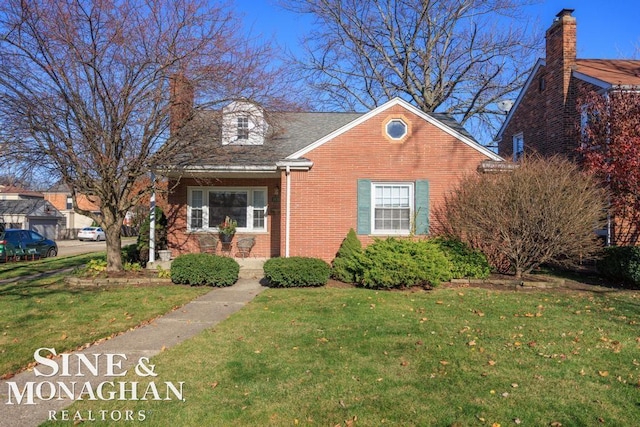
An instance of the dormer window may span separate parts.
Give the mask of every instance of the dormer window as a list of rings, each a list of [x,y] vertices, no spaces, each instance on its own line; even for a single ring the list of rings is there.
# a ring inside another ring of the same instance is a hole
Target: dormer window
[[[249,118],[245,116],[246,117],[238,117],[237,120],[237,139],[240,140],[247,140],[249,137]]]
[[[268,130],[268,125],[264,117],[264,113],[261,107],[253,103],[246,101],[235,101],[223,108],[222,132],[222,145],[262,145]]]

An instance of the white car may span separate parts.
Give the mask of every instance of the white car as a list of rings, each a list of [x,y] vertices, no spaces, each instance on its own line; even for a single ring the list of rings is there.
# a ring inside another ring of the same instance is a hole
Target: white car
[[[83,227],[78,233],[78,240],[82,241],[87,240],[91,240],[95,241],[106,240],[106,236],[102,228],[98,227]]]

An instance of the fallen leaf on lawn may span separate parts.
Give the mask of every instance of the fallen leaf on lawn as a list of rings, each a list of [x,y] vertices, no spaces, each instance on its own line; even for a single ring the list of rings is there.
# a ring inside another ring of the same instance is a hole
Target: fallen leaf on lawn
[[[443,301],[439,300],[435,302],[437,303],[435,304],[443,304]]]
[[[520,423],[521,425],[521,420],[519,418],[515,418],[514,420],[513,418],[514,423],[519,425]]]
[[[476,346],[476,341],[474,340],[472,340],[468,342],[467,345],[470,346]]]
[[[527,344],[530,347],[534,347],[538,344],[534,341],[532,341]]]
[[[562,423],[555,421],[550,423],[550,427],[562,427]]]
[[[512,383],[511,386],[513,388],[518,388],[519,385],[516,383]]]
[[[324,343],[328,342],[329,341],[326,337],[322,337],[322,338],[317,339],[317,341]]]
[[[598,371],[598,374],[602,377],[607,377],[609,374],[609,372],[607,371]]]
[[[255,350],[254,353],[256,354],[260,354],[261,352],[261,350]]]
[[[464,296],[464,293],[460,292],[458,292],[459,297],[460,296]]]
[[[210,387],[213,389],[217,387],[219,383],[216,381],[212,383],[211,382]]]
[[[492,366],[496,365],[497,362],[493,360],[489,360],[488,363],[488,365]]]
[[[68,336],[67,335],[66,333],[63,333],[61,337],[61,340],[66,340]]]
[[[441,365],[445,366],[449,364],[449,362],[445,360],[441,360],[440,363]]]
[[[377,378],[377,380],[375,381],[379,382],[383,381],[383,378]]]
[[[402,361],[401,364],[401,366],[408,366],[409,364],[409,362],[407,361]]]
[[[492,424],[492,427],[501,427],[501,424],[500,424],[496,422]]]
[[[504,398],[507,398],[509,395],[509,393],[507,392],[503,392],[501,396]]]

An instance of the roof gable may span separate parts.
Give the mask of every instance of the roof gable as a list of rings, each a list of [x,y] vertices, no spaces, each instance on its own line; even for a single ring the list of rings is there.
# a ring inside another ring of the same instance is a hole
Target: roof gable
[[[360,117],[352,121],[288,156],[288,160],[299,159],[311,151],[323,145],[329,141],[363,123],[375,116],[395,106],[400,106],[441,130],[492,159],[500,161],[502,158],[492,151],[483,146],[473,139],[457,122],[447,115],[434,113],[429,114],[422,111],[400,98],[395,98],[382,105],[364,114]]]
[[[640,60],[619,60],[597,59],[576,59],[576,68],[572,71],[576,77],[603,88],[608,89],[613,86],[628,87],[636,87],[640,86]]]
[[[534,66],[514,103],[510,109],[497,134],[496,140],[501,140],[503,132],[507,127],[529,89],[540,69],[546,65],[546,61],[540,57]]]

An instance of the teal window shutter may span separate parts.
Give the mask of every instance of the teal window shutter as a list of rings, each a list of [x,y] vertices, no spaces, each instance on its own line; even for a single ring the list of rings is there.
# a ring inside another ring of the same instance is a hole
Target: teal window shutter
[[[415,219],[415,231],[417,235],[425,235],[429,233],[429,181],[425,180],[417,180],[415,184],[415,197],[416,209],[414,217]]]
[[[370,234],[371,230],[371,180],[365,179],[359,179],[357,183],[357,234],[363,235]]]

